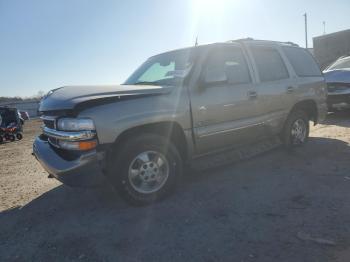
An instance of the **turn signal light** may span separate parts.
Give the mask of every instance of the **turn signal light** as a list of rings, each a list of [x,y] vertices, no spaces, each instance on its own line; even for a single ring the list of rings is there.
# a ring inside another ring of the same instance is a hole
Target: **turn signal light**
[[[88,150],[95,148],[97,146],[97,142],[94,140],[90,141],[83,141],[79,142],[79,150],[85,151]]]
[[[70,150],[76,150],[85,151],[93,149],[97,146],[97,140],[79,141],[66,141],[63,140],[59,141],[59,147],[63,149]]]

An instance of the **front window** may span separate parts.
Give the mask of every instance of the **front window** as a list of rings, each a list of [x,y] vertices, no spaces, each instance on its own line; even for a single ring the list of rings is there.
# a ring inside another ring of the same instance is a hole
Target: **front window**
[[[206,70],[206,77],[213,79],[225,79],[225,83],[226,82],[231,85],[246,84],[251,82],[250,72],[243,52],[239,47],[221,47],[213,51],[209,56],[207,61]]]
[[[193,54],[191,54],[190,50],[181,50],[179,51],[175,51],[158,55],[150,58],[143,64],[126,80],[125,85],[150,85],[177,86],[181,85],[183,81],[188,74],[192,67],[193,63]]]
[[[329,65],[329,69],[328,67],[327,70],[348,69],[350,68],[350,57],[346,57],[346,58],[339,59],[330,66]]]

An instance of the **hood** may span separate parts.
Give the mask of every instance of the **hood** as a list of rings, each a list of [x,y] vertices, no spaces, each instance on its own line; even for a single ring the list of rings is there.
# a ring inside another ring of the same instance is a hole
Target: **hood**
[[[350,83],[350,70],[342,69],[340,70],[336,70],[324,71],[324,76],[327,83]]]
[[[170,87],[153,86],[145,85],[118,85],[114,86],[67,86],[52,90],[41,100],[39,111],[69,110],[75,109],[79,105],[83,103],[95,101],[100,104],[108,101],[121,99],[124,98],[133,99],[142,96],[157,95],[169,93],[171,89]]]

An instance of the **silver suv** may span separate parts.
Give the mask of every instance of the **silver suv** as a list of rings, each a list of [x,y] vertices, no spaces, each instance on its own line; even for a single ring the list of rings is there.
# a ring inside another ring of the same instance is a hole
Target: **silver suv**
[[[41,103],[40,110],[44,124],[42,134],[36,138],[33,147],[34,154],[49,174],[66,184],[74,186],[89,186],[98,183],[102,177],[115,186],[124,198],[135,204],[146,204],[163,197],[174,188],[182,173],[184,165],[211,154],[232,150],[272,137],[279,137],[288,149],[306,143],[309,133],[309,119],[316,124],[325,118],[327,110],[326,96],[327,92],[324,79],[316,63],[307,50],[298,47],[294,44],[246,39],[193,47],[168,52],[151,57],[132,74],[122,86],[87,86],[63,87],[50,91]]]

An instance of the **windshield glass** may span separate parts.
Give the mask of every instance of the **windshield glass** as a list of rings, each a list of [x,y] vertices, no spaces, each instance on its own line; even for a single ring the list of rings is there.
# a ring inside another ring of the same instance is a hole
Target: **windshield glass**
[[[158,55],[150,58],[144,63],[128,78],[124,84],[127,85],[141,84],[146,85],[156,85],[175,86],[179,86],[183,81],[188,74],[193,65],[193,61],[191,53],[189,49],[185,50],[175,51]]]
[[[335,62],[330,66],[329,67],[327,70],[332,70],[341,69],[350,68],[350,57],[348,57],[340,59]]]

